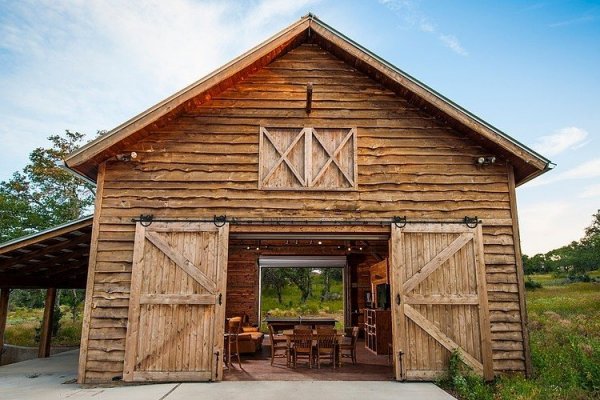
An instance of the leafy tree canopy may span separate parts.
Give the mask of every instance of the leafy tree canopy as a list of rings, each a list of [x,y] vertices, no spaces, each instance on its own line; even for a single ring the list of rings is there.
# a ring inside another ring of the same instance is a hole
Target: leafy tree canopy
[[[53,135],[48,138],[50,146],[46,148],[37,148],[30,153],[29,162],[22,171],[15,172],[9,180],[0,182],[0,243],[73,220],[91,212],[91,206],[94,200],[94,194],[92,185],[74,176],[61,167],[63,159],[70,153],[83,144],[84,134],[67,130],[63,135]]]

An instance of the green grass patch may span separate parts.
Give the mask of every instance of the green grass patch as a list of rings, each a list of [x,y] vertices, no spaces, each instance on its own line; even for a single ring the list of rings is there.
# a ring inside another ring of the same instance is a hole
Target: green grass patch
[[[527,291],[527,300],[529,319],[530,342],[532,357],[533,375],[529,380],[519,375],[508,375],[497,378],[493,383],[486,384],[479,378],[471,373],[463,366],[450,368],[450,375],[439,384],[460,399],[525,399],[529,400],[564,399],[600,399],[600,283],[565,283],[564,279],[550,275],[534,275],[531,279],[542,283],[543,287],[535,290]]]
[[[43,309],[37,308],[32,309],[23,307],[19,307],[9,312],[5,334],[5,343],[18,346],[31,347],[36,347],[39,343],[38,332],[40,328],[43,315]],[[79,345],[81,336],[82,320],[79,318],[73,321],[71,313],[64,313],[61,319],[57,335],[53,336],[52,341],[52,346],[75,346]]]

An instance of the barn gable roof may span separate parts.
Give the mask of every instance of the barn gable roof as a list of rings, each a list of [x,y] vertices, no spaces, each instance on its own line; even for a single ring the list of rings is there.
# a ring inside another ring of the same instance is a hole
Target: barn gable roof
[[[377,56],[318,19],[313,14],[309,14],[264,42],[201,79],[70,154],[65,160],[66,166],[91,179],[96,179],[98,164],[118,154],[123,147],[146,136],[150,130],[161,127],[181,114],[209,100],[215,95],[232,86],[242,78],[256,71],[304,42],[316,43],[339,58],[406,98],[417,106],[427,110],[445,123],[466,134],[487,148],[492,149],[514,165],[516,183],[521,184],[543,173],[552,167],[550,161],[493,126],[467,111],[403,71]]]

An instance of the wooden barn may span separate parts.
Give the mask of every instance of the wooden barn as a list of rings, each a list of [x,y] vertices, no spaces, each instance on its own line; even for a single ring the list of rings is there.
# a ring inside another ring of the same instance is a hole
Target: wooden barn
[[[263,43],[195,83],[71,154],[65,162],[69,168],[98,183],[92,230],[79,373],[80,382],[212,380],[223,380],[224,319],[245,314],[251,324],[260,324],[260,270],[264,262],[281,259],[296,260],[345,260],[345,326],[360,326],[371,346],[384,347],[397,380],[433,380],[446,370],[450,353],[457,350],[468,365],[488,379],[503,372],[529,372],[530,365],[515,188],[549,169],[549,161],[390,64],[309,14]],[[377,337],[376,305],[369,306],[367,294],[375,296],[380,284],[388,285],[390,302],[382,307],[390,323],[386,336]]]

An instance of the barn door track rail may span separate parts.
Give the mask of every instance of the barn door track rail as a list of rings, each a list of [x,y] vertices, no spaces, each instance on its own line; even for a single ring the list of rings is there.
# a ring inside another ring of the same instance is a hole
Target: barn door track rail
[[[474,228],[483,222],[477,216],[473,217],[466,216],[462,219],[446,220],[431,220],[409,219],[405,216],[396,216],[387,219],[383,218],[378,219],[358,218],[350,220],[336,219],[308,219],[286,218],[264,218],[260,219],[233,217],[229,218],[225,215],[215,215],[211,218],[187,219],[179,219],[157,218],[152,214],[141,214],[140,216],[131,220],[134,224],[138,222],[143,226],[148,227],[154,222],[172,223],[189,222],[212,222],[216,227],[221,227],[228,223],[234,225],[342,225],[376,225],[387,226],[391,224],[398,228],[402,228],[409,224],[463,224],[470,228]]]

